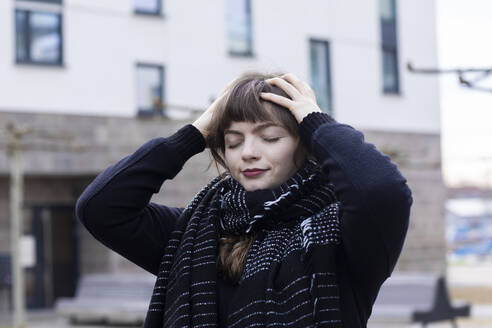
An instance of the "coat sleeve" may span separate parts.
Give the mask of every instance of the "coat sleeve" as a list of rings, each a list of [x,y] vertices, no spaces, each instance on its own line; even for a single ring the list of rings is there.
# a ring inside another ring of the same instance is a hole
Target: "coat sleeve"
[[[380,286],[391,273],[400,254],[406,234],[409,222],[410,208],[413,202],[412,195],[406,180],[389,157],[381,153],[373,144],[365,142],[363,133],[346,124],[339,123],[325,113],[311,113],[300,123],[300,134],[303,141],[309,148],[335,186],[335,192],[342,205],[341,223],[343,252],[351,274],[351,281],[356,290],[363,292],[372,302],[375,298]]]
[[[205,149],[205,142],[200,132],[193,125],[186,125],[168,138],[155,138],[148,141],[140,147],[133,153],[107,168],[94,179],[77,200],[75,212],[77,217],[93,236],[105,245],[151,273],[157,274],[159,265],[170,234],[175,228],[177,219],[182,212],[182,208],[170,207],[149,202],[153,194],[158,192],[165,180],[174,178],[189,158]]]

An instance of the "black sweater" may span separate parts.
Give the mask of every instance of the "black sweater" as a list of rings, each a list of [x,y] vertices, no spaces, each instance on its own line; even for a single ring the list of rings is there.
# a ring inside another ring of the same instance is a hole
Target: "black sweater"
[[[412,200],[411,192],[404,178],[390,158],[377,150],[373,144],[365,142],[363,134],[349,125],[339,123],[322,113],[310,113],[301,123],[299,127],[301,138],[323,168],[334,185],[336,194],[342,205],[342,246],[337,258],[341,308],[345,328],[365,327],[380,286],[391,273],[399,256],[407,230]],[[127,156],[98,175],[78,199],[76,206],[76,215],[93,236],[107,246],[151,273],[156,274],[170,233],[184,208],[170,207],[150,202],[151,196],[159,191],[164,181],[175,177],[188,159],[205,148],[204,138],[194,126],[187,125],[169,137],[149,140],[131,155]],[[223,327],[227,313],[227,301],[235,293],[236,287],[219,278],[218,285],[219,319]]]

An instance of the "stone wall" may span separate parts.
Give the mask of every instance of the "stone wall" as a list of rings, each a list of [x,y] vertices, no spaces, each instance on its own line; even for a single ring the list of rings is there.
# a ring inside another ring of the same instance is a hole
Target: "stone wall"
[[[39,204],[60,203],[74,205],[77,198],[86,186],[103,169],[136,150],[142,144],[153,137],[168,136],[189,122],[167,120],[163,118],[144,119],[26,113],[0,112],[0,122],[12,121],[20,125],[31,124],[35,132],[23,141],[24,149],[23,157],[26,174],[25,192],[26,204]],[[406,178],[413,193],[414,203],[412,208],[410,226],[403,252],[396,270],[445,272],[444,205],[445,192],[441,176],[440,135],[433,134],[369,131],[363,131],[367,141],[373,143],[383,152],[391,157]],[[174,180],[165,182],[160,192],[153,197],[152,201],[172,206],[185,206],[200,189],[204,185],[217,174],[214,165],[207,170],[210,159],[208,150],[191,158]],[[108,271],[140,271],[137,267],[99,244],[80,224],[78,230],[81,273]],[[8,163],[5,134],[0,131],[0,251],[9,251],[8,196]]]
[[[411,210],[410,224],[403,250],[396,269],[402,271],[415,271],[436,272],[446,274],[446,254],[445,231],[444,203],[446,196],[446,191],[443,183],[441,171],[441,145],[440,135],[434,134],[396,133],[372,131],[364,131],[366,140],[376,145],[379,150],[388,155],[407,179],[409,187],[412,191],[413,203]]]

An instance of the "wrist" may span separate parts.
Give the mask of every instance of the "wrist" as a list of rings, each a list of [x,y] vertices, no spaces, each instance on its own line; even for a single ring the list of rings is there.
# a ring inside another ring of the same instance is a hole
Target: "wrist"
[[[314,109],[310,108],[309,109],[302,111],[298,112],[296,116],[296,118],[299,124],[303,121],[303,119],[309,115],[309,114],[313,113],[317,113],[317,112],[321,113],[322,112],[321,109],[317,108],[313,110]]]
[[[327,113],[323,112],[312,112],[307,115],[299,125],[299,134],[300,138],[305,145],[311,150],[311,138],[314,133],[321,125],[326,124],[337,124],[338,122],[334,119]]]
[[[176,149],[177,153],[181,155],[183,161],[187,161],[193,155],[203,151],[206,147],[206,143],[204,138],[200,131],[194,126],[189,124],[184,126],[175,133],[167,138],[168,143]]]
[[[196,119],[192,124],[202,135],[205,139],[206,135],[205,128],[203,124],[204,123],[199,120],[201,119]]]

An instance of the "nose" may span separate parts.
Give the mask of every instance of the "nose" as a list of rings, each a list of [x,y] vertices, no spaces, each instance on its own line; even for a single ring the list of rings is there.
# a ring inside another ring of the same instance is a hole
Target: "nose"
[[[255,144],[254,140],[250,139],[251,140],[245,140],[244,143],[242,150],[241,156],[244,161],[248,161],[260,158],[260,154],[258,148]]]

